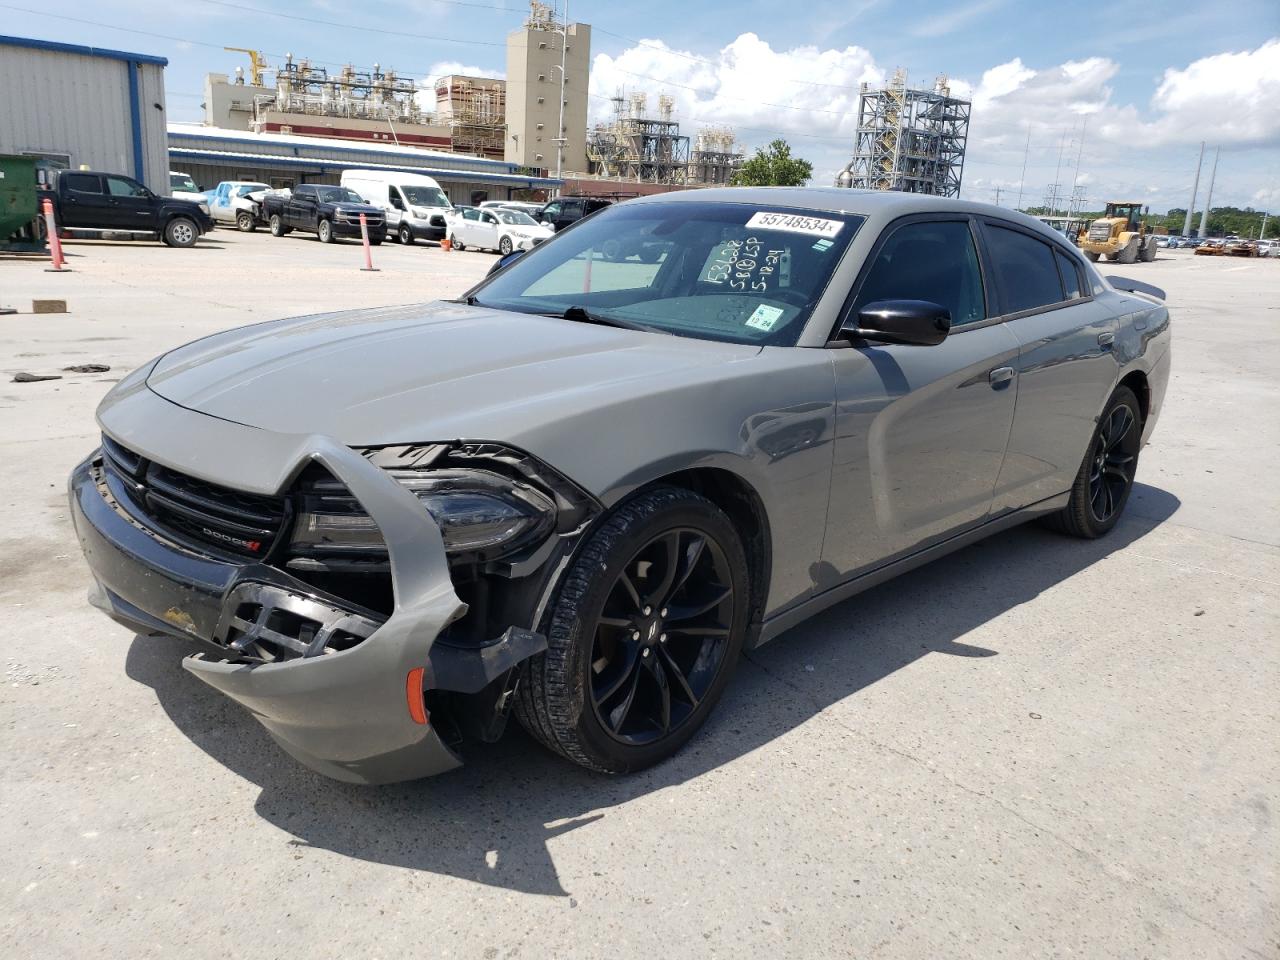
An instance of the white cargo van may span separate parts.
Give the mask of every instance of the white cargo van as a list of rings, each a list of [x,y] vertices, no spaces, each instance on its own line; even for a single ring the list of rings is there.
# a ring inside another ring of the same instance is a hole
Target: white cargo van
[[[341,172],[341,185],[359,194],[366,202],[382,208],[386,213],[387,236],[407,245],[417,239],[441,240],[446,234],[445,213],[452,208],[450,201],[434,179],[426,175],[390,171],[353,169]]]

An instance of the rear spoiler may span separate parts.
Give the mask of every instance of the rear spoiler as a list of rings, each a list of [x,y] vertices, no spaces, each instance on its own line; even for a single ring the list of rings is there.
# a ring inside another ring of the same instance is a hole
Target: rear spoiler
[[[1139,281],[1117,276],[1107,276],[1107,281],[1116,289],[1127,292],[1143,294],[1163,301],[1167,299],[1165,291],[1153,285]]]

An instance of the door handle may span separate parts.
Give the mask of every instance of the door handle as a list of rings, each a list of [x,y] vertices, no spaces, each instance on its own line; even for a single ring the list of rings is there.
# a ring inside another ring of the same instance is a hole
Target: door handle
[[[1097,341],[1100,346],[1106,348],[1110,347],[1113,343],[1116,335],[1112,332],[1102,332],[1097,337]]]
[[[990,371],[989,378],[991,385],[996,386],[1007,383],[1013,379],[1015,372],[1012,367],[1005,366],[996,368]]]

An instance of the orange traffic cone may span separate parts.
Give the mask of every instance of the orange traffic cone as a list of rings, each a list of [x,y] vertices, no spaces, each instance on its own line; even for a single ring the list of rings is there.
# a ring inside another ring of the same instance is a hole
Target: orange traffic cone
[[[449,238],[447,237],[440,240],[440,246],[443,251],[447,253],[452,250],[452,244]]]

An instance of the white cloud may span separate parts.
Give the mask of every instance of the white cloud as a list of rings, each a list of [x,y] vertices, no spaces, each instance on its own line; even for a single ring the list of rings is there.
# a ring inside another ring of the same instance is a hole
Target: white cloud
[[[1016,58],[989,68],[976,79],[951,78],[953,93],[973,100],[964,192],[975,199],[990,199],[995,188],[1017,195],[1028,133],[1032,136],[1030,158],[1023,187],[1023,204],[1036,203],[1055,176],[1069,196],[1083,134],[1079,181],[1093,203],[1125,193],[1151,197],[1152,206],[1185,204],[1200,140],[1224,146],[1215,197],[1223,203],[1250,203],[1250,198],[1275,195],[1277,161],[1261,155],[1262,150],[1280,148],[1280,39],[1273,39],[1250,51],[1218,54],[1165,70],[1142,105],[1118,102],[1113,87],[1121,64],[1101,56],[1042,66]],[[826,49],[813,45],[778,51],[754,33],[744,33],[707,59],[647,39],[614,57],[600,53],[593,60],[590,109],[591,122],[607,121],[612,109],[607,99],[619,92],[646,92],[652,113],[662,92],[673,96],[682,132],[692,135],[709,123],[734,126],[741,144],[751,149],[779,135],[790,140],[796,153],[815,163],[814,184],[828,184],[851,156],[860,83],[883,84],[889,73],[865,47]],[[976,18],[993,4],[973,3],[955,13]],[[912,76],[913,85],[933,80]]]

